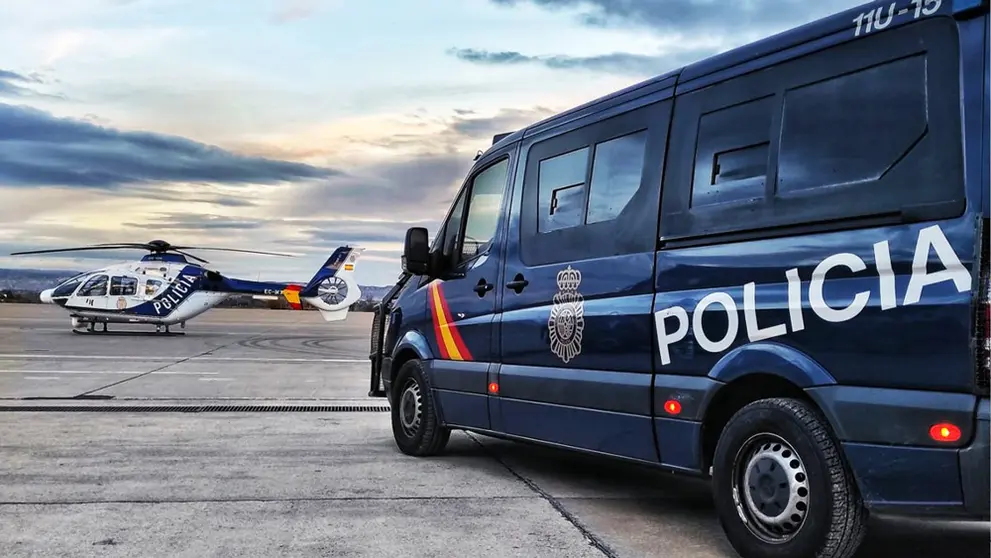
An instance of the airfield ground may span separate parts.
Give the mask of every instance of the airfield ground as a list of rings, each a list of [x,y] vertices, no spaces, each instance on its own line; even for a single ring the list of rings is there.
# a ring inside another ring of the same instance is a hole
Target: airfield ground
[[[94,407],[88,412],[0,411],[0,557],[277,556],[473,557],[735,557],[719,527],[705,485],[611,462],[456,433],[445,456],[418,460],[401,455],[392,442],[387,411],[295,412],[160,412],[156,411],[96,412],[97,408],[143,405],[211,405],[306,404],[385,407],[384,400],[367,398],[369,314],[352,313],[346,323],[326,324],[313,312],[215,310],[190,323],[185,337],[88,337],[69,333],[67,316],[56,307],[0,304],[0,407]],[[951,524],[875,519],[872,532],[859,557],[989,556],[988,523]],[[57,399],[83,395],[113,397],[108,400]]]

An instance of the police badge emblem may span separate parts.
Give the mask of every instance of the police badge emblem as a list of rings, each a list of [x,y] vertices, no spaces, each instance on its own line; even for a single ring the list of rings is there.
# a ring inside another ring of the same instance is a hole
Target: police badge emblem
[[[584,326],[584,308],[583,297],[577,292],[582,279],[580,272],[569,265],[566,269],[560,271],[557,275],[558,292],[553,296],[553,304],[548,321],[551,351],[566,364],[581,353],[582,347],[582,337]]]

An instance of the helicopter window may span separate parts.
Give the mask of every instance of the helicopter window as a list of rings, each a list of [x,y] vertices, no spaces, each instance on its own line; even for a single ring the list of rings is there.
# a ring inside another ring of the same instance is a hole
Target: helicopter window
[[[71,296],[81,282],[81,277],[75,277],[64,282],[55,288],[52,295],[54,297],[66,297]]]
[[[137,294],[137,280],[131,277],[122,277],[118,276],[111,279],[110,288],[110,296],[131,296]]]
[[[78,296],[105,296],[107,292],[108,275],[98,275],[92,277],[84,283],[79,292]]]
[[[160,281],[150,279],[145,282],[145,296],[154,296],[160,289],[163,283]]]

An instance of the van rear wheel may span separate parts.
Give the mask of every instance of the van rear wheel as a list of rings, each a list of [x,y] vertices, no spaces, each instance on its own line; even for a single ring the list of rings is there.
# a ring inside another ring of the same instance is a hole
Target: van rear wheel
[[[866,513],[853,478],[848,471],[836,442],[826,422],[813,407],[797,399],[775,398],[756,401],[744,407],[729,420],[718,441],[713,461],[713,496],[719,518],[729,542],[743,558],[782,558],[794,556],[815,556],[819,558],[851,558],[860,545],[865,533]]]
[[[449,441],[450,430],[442,425],[439,418],[435,401],[426,375],[419,360],[414,359],[407,362],[401,367],[393,384],[392,424],[394,438],[400,450],[407,455],[420,456],[436,455],[441,452]]]

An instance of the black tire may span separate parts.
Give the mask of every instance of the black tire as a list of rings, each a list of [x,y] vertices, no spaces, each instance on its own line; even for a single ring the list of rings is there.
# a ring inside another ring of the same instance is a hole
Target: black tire
[[[729,541],[742,558],[851,558],[859,547],[865,534],[867,514],[854,479],[844,461],[828,424],[818,411],[804,402],[788,398],[775,398],[756,401],[744,407],[729,420],[718,441],[713,460],[713,498],[720,522]],[[765,518],[789,520],[769,527],[754,513],[760,509]],[[752,474],[745,484],[748,469]]]
[[[404,454],[421,457],[435,455],[442,452],[450,437],[450,430],[441,424],[437,411],[437,407],[426,375],[419,360],[414,359],[405,363],[400,369],[393,383],[393,403],[391,407],[392,429],[397,446]]]

